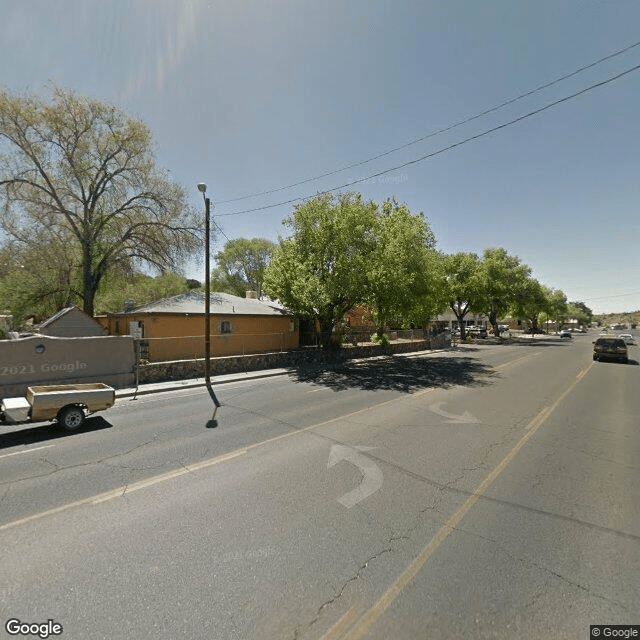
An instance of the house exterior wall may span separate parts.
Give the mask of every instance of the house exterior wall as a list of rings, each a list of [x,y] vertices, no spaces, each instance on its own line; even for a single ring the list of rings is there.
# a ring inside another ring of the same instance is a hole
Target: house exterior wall
[[[480,314],[469,313],[465,316],[464,321],[465,326],[487,326],[488,322],[487,316]],[[436,319],[437,321],[446,323],[449,328],[454,328],[458,326],[458,321],[456,316],[451,310],[442,314],[438,315]]]
[[[61,337],[79,337],[100,336],[105,335],[105,331],[98,322],[77,308],[72,308],[69,311],[41,329],[41,333],[45,335]]]
[[[368,329],[374,327],[373,317],[369,308],[361,305],[353,308],[345,314],[345,319],[353,329]]]
[[[131,322],[141,322],[143,347],[141,358],[152,362],[200,358],[204,357],[204,314],[159,314],[131,313],[101,318],[111,335],[129,335]],[[299,343],[299,335],[297,323],[291,316],[243,315],[211,315],[211,353],[212,357],[285,350],[297,347]],[[223,323],[228,323],[229,332],[224,332]]]

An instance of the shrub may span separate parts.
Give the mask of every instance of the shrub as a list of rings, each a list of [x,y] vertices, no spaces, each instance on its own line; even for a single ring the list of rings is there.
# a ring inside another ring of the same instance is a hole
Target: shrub
[[[373,342],[382,346],[387,346],[389,343],[389,338],[388,334],[384,333],[382,335],[376,332],[370,338],[371,342]]]

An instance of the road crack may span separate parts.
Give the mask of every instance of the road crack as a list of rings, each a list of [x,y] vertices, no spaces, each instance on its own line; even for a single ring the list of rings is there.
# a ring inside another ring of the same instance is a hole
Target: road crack
[[[354,575],[353,575],[344,582],[339,589],[335,589],[333,595],[319,606],[314,618],[304,626],[300,625],[294,630],[293,639],[297,640],[313,626],[320,618],[322,612],[340,599],[350,584],[358,581],[371,562],[375,561],[385,554],[394,552],[394,548],[392,543],[410,539],[403,534],[398,536],[393,536],[388,539],[389,546],[368,557],[359,567]]]
[[[40,458],[41,461],[53,467],[51,471],[44,473],[27,476],[4,482],[0,482],[0,486],[30,480],[48,477],[61,471],[65,471],[95,465],[104,464],[110,468],[128,468],[124,465],[110,465],[106,462],[125,456],[143,447],[147,446],[157,440],[159,434],[155,434],[153,438],[137,445],[126,451],[115,454],[98,459],[67,466],[60,466],[44,457]]]
[[[488,536],[484,536],[476,532],[470,531],[461,527],[454,527],[455,531],[471,536],[476,537],[491,543],[502,553],[512,559],[528,567],[533,567],[578,589],[585,592],[590,596],[597,598],[621,608],[626,612],[630,613],[632,611],[625,604],[594,591],[590,587],[580,583],[550,568],[536,562],[528,558],[517,555],[511,552],[496,540]],[[528,606],[532,605],[539,595],[535,594]]]
[[[6,489],[0,497],[0,505],[4,502],[8,495],[10,491],[11,487],[11,483],[9,483],[6,488]]]

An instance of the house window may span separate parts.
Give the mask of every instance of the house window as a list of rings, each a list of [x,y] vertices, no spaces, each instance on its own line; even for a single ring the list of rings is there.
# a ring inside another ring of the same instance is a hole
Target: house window
[[[231,333],[231,323],[228,321],[222,321],[220,324],[220,333],[222,334]]]

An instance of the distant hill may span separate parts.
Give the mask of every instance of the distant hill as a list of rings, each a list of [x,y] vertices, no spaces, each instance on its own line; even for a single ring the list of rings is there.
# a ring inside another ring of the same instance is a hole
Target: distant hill
[[[597,315],[594,315],[594,320],[598,321],[602,325],[611,326],[615,324],[620,324],[636,326],[640,325],[640,310],[636,311],[623,313],[613,313]]]

